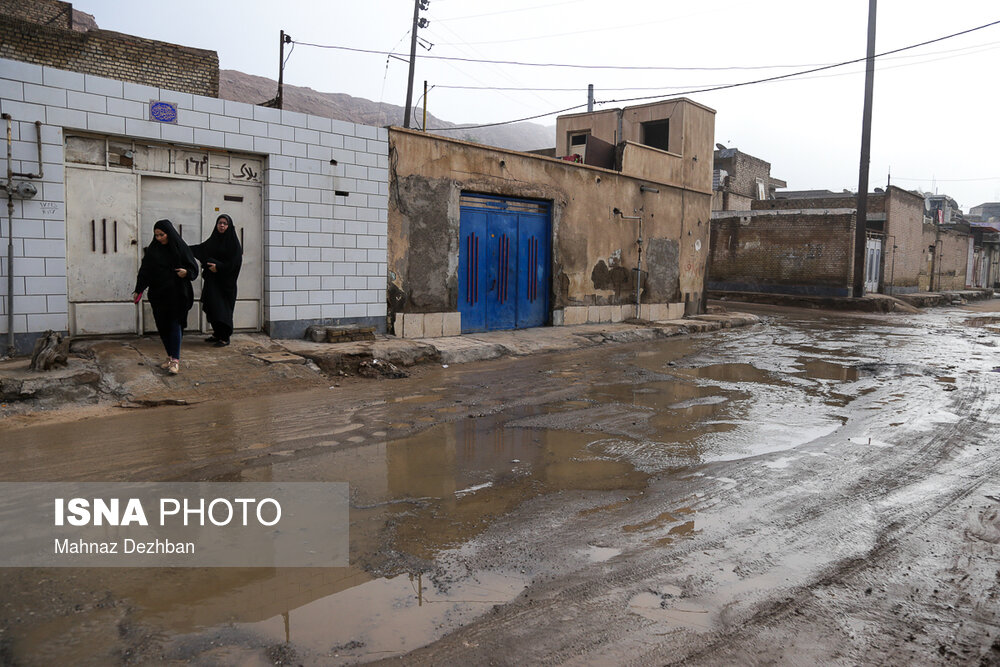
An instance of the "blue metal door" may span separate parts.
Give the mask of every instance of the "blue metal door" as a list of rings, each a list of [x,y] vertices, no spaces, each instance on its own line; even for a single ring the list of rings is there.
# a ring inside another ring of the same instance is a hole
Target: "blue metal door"
[[[548,279],[550,264],[548,254],[550,233],[548,216],[520,213],[518,223],[518,253],[517,328],[526,328],[544,325],[547,319],[549,290]]]
[[[488,282],[486,296],[486,320],[488,329],[514,329],[517,322],[517,312],[518,296],[516,292],[518,284],[517,275],[518,222],[516,214],[490,212],[488,215],[486,260],[488,273]]]
[[[548,205],[544,203],[467,194],[463,194],[461,203],[459,275],[459,311],[462,316],[462,332],[468,332],[531,327],[544,325],[548,318],[551,226]]]

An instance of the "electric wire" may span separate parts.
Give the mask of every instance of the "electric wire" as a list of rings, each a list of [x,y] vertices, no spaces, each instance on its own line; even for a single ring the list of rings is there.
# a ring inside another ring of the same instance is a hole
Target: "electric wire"
[[[748,81],[729,84],[691,89],[669,96],[674,97],[736,88],[782,80],[867,61],[867,57],[860,57],[855,59],[805,70]],[[888,51],[875,55],[874,59],[924,46],[960,36],[1000,24],[999,20],[944,36]],[[557,114],[587,106],[585,103],[567,109],[540,114],[530,117],[506,121],[477,125],[458,126],[449,128],[431,128],[435,131],[450,131],[476,129],[526,121]],[[596,101],[595,104],[611,104],[664,98],[664,95],[649,95],[635,97]]]
[[[477,59],[449,56],[423,55],[424,59],[483,63],[531,67],[555,67],[592,70],[601,69],[624,71],[734,71],[746,69],[760,69],[760,67],[745,67],[737,66],[715,67],[644,66],[596,65],[586,65],[570,63],[536,63],[517,61]],[[916,48],[977,31],[1000,24],[1000,19],[982,25],[937,38],[877,54],[876,58]],[[391,52],[336,45],[327,45],[305,42],[294,42],[309,47],[382,55],[402,55]],[[804,73],[865,61],[866,56],[855,59],[832,64],[819,66]],[[767,66],[773,68],[782,66]]]

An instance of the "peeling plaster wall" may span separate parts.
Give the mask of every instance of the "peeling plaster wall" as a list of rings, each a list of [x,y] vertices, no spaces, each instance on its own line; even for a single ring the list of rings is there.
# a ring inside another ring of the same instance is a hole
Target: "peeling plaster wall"
[[[642,304],[680,302],[687,295],[694,309],[700,310],[703,297],[711,202],[710,174],[702,192],[625,176],[615,171],[453,140],[397,128],[390,128],[389,276],[390,280],[390,319],[398,313],[424,313],[457,311],[459,201],[462,191],[545,201],[552,204],[552,308],[635,304],[638,222],[612,215],[612,209],[618,207],[626,216],[643,216]],[[640,192],[640,184],[655,185],[659,192]]]

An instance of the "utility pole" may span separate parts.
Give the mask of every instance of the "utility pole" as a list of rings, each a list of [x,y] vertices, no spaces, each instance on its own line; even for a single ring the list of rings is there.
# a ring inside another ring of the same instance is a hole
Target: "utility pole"
[[[867,238],[866,232],[867,220],[867,196],[869,173],[873,89],[876,24],[876,10],[877,0],[869,0],[868,32],[864,106],[858,192],[856,202],[856,229],[854,255],[853,296],[860,297],[864,296],[865,280],[865,265]]]
[[[283,72],[285,63],[284,54],[284,45],[291,42],[291,37],[282,30],[280,32],[279,61],[279,70],[277,94],[275,100],[274,108],[282,109],[283,101]]]
[[[429,24],[427,20],[420,17],[418,12],[422,9],[426,11],[429,5],[429,0],[414,0],[414,4],[413,21],[411,31],[411,43],[408,80],[406,100],[406,105],[404,111],[404,128],[409,128],[411,112],[412,98],[418,27],[426,28]]]

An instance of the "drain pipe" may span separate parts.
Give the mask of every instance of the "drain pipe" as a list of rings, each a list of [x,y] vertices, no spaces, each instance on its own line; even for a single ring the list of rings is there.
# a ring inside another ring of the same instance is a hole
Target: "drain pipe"
[[[641,279],[642,245],[643,241],[642,232],[642,215],[630,216],[624,215],[620,209],[614,208],[612,212],[623,220],[634,220],[638,221],[637,255],[636,278],[636,318],[641,320],[640,311],[641,313],[640,294]],[[638,209],[633,211],[638,214]]]
[[[7,279],[7,356],[13,357],[15,351],[13,301],[14,286],[13,271],[14,263],[13,224],[13,214],[14,210],[13,199],[15,193],[23,197],[32,197],[35,192],[34,186],[23,182],[18,188],[13,184],[13,178],[17,177],[33,179],[39,179],[43,177],[41,122],[35,121],[38,158],[38,173],[22,173],[13,171],[12,151],[12,116],[4,112],[0,117],[6,121],[7,173],[7,179],[4,188],[7,195],[8,231],[7,264],[8,268]]]
[[[7,269],[7,336],[8,340],[7,351],[7,357],[13,357],[14,353],[13,299],[13,257],[14,253],[13,238],[13,178],[12,155],[12,117],[5,113],[2,117],[6,120],[7,158],[7,177],[5,188],[7,195],[8,228]]]

